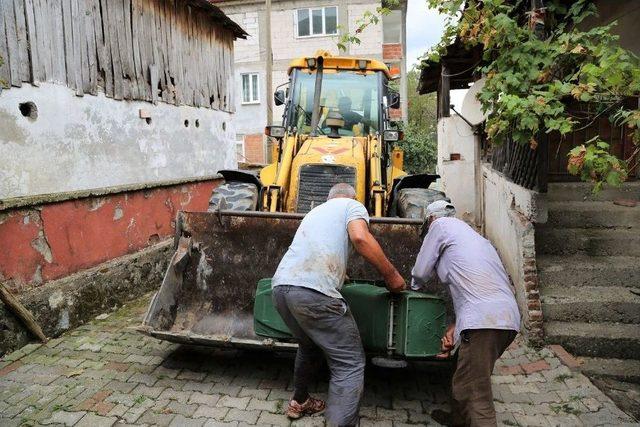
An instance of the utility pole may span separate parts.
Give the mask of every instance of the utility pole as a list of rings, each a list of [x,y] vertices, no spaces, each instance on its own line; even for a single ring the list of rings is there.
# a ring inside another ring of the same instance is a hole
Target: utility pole
[[[266,51],[265,82],[266,90],[267,124],[271,125],[273,121],[273,117],[272,76],[273,61],[272,48],[271,25],[271,0],[266,0],[266,15],[265,19]]]

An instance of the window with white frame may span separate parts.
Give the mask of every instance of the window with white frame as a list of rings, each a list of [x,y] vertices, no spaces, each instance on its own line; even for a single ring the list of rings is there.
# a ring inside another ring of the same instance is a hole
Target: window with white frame
[[[259,91],[258,74],[256,73],[241,74],[242,80],[242,104],[254,104],[259,103]]]
[[[296,18],[297,36],[300,37],[305,37],[329,35],[333,35],[337,34],[337,28],[338,24],[337,19],[337,6],[331,6],[329,7],[302,9],[297,9],[295,17]]]

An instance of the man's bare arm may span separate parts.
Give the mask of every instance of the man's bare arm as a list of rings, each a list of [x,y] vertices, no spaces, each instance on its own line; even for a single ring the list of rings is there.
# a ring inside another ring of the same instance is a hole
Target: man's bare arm
[[[392,263],[387,258],[379,244],[370,232],[366,221],[362,219],[350,221],[347,228],[349,237],[356,251],[361,255],[378,270],[385,280],[388,289],[393,292],[399,292],[405,289],[406,285],[404,280]]]

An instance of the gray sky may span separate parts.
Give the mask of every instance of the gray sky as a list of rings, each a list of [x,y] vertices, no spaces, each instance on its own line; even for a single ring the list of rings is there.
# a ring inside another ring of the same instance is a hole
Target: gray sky
[[[427,8],[426,0],[408,0],[407,23],[406,21],[407,35],[407,66],[410,70],[411,66],[419,61],[417,58],[423,54],[439,41],[444,28],[444,18],[435,11]]]

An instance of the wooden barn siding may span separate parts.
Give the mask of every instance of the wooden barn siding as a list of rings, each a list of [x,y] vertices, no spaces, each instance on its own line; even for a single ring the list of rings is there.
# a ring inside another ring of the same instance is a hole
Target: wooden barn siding
[[[80,96],[87,94],[96,95],[100,90],[113,99],[140,100],[209,108],[233,112],[233,34],[204,10],[190,6],[180,0],[0,0],[0,55],[5,61],[0,67],[0,79],[6,87],[19,87],[24,83],[51,82],[65,84]]]

